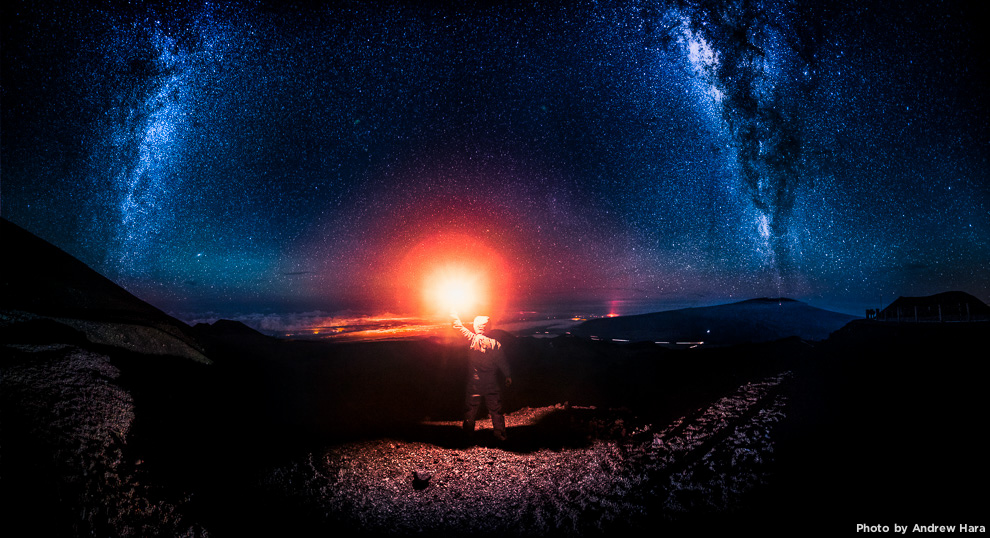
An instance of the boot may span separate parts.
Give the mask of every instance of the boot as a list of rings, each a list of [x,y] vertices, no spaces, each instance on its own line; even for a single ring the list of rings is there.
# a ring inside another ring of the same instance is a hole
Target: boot
[[[507,439],[506,430],[505,420],[504,415],[498,414],[499,415],[492,414],[492,420],[495,439],[499,441],[504,441]]]
[[[475,421],[464,421],[462,424],[462,434],[460,444],[464,447],[469,447],[474,445],[474,439]]]

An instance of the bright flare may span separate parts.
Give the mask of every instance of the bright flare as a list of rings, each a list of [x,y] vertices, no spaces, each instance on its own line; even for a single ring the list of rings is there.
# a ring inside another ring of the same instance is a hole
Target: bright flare
[[[484,304],[486,294],[482,276],[460,267],[445,267],[438,270],[428,276],[424,300],[429,304],[435,305],[435,308],[444,312],[474,312]]]
[[[499,251],[475,236],[455,233],[424,236],[407,250],[391,271],[383,274],[387,286],[395,291],[395,303],[398,309],[407,312],[415,312],[416,316],[447,321],[450,313],[455,312],[467,320],[478,314],[494,316],[498,319],[504,314],[513,288],[511,278],[512,272]]]

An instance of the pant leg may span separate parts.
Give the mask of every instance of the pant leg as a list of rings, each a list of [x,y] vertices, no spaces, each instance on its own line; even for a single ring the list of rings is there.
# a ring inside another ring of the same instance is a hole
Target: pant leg
[[[496,438],[504,440],[506,437],[506,428],[504,415],[502,413],[502,409],[501,394],[497,392],[485,394],[486,406],[491,416],[494,431]]]
[[[474,432],[476,418],[480,405],[482,397],[476,394],[468,394],[465,401],[464,412],[464,420],[462,426],[465,431],[470,432]]]

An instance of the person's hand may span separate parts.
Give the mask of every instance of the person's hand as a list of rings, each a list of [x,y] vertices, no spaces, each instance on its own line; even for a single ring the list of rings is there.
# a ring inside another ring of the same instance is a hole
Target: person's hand
[[[512,382],[512,378],[511,377],[507,377],[505,380],[505,384],[507,388],[511,386]]]

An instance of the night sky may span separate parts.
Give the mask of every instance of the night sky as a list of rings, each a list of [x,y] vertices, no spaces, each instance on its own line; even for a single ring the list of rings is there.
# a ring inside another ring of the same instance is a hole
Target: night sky
[[[401,312],[415,308],[414,291],[426,266],[452,259],[485,272],[508,310],[579,304],[626,305],[624,313],[781,295],[852,314],[887,304],[897,297],[961,289],[990,302],[990,118],[987,101],[986,19],[962,1],[763,2],[649,1],[478,4],[353,2],[328,5],[259,3],[15,2],[2,9],[2,216],[57,245],[147,301],[173,314],[325,311]]]

